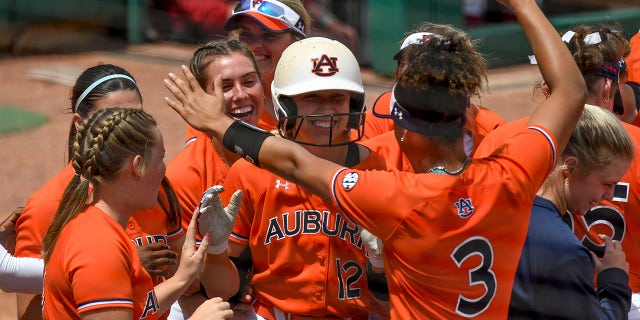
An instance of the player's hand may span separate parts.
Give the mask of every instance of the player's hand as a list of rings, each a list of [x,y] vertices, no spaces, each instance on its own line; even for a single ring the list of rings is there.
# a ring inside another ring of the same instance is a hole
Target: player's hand
[[[234,313],[231,309],[229,302],[225,302],[219,297],[213,297],[215,298],[208,299],[197,308],[189,319],[192,320],[208,319],[213,320],[231,319],[234,317]]]
[[[181,79],[176,75],[172,73],[168,73],[168,79],[164,79],[164,85],[171,93],[174,99],[167,97],[164,98],[166,104],[174,110],[193,127],[204,132],[217,126],[217,121],[227,118],[228,123],[233,121],[230,117],[226,115],[226,106],[222,89],[222,76],[217,76],[214,81],[214,94],[209,94],[203,90],[194,76],[188,68],[183,65],[182,70],[185,77],[186,81]]]
[[[15,252],[16,238],[16,234],[15,225],[18,219],[24,208],[25,207],[17,207],[14,211],[10,213],[7,217],[0,225],[0,244],[9,252],[13,254]]]
[[[360,236],[366,249],[369,260],[373,268],[380,269],[384,268],[384,263],[382,250],[383,246],[382,241],[377,237],[364,228],[361,227]]]
[[[601,235],[600,237],[602,238],[605,244],[604,254],[602,258],[598,258],[593,252],[592,255],[595,261],[595,273],[597,274],[604,270],[608,268],[619,268],[623,270],[628,273],[629,269],[629,265],[626,259],[626,255],[622,248],[621,244],[618,240],[613,240],[607,236]]]
[[[197,219],[198,223],[198,231],[202,234],[210,234],[211,238],[208,252],[212,254],[219,254],[227,250],[228,238],[230,235],[238,213],[241,203],[242,191],[238,190],[233,194],[227,207],[223,207],[219,194],[225,189],[221,186],[213,186],[206,190],[203,195],[200,205]]]
[[[190,283],[197,278],[204,268],[205,259],[207,247],[209,246],[210,235],[206,233],[203,237],[199,247],[196,250],[196,219],[192,219],[188,227],[180,258],[178,269],[173,277],[183,277],[191,281],[188,283]]]
[[[138,253],[142,264],[146,271],[152,276],[167,276],[167,266],[173,265],[177,264],[177,253],[171,250],[167,244],[161,243],[153,243],[140,246],[137,246]]]

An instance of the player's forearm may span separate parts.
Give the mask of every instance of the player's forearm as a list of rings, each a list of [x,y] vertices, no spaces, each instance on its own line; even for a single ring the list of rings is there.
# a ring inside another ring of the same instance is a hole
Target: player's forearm
[[[0,289],[7,292],[36,293],[41,293],[43,289],[43,274],[44,264],[42,259],[13,257],[4,247],[0,246]]]
[[[544,15],[535,2],[531,1],[511,1],[513,9],[533,50],[541,73],[550,90],[550,95],[535,111],[530,119],[530,123],[539,124],[547,129],[555,137],[558,144],[558,149],[562,150],[568,141],[571,134],[580,116],[587,96],[586,86],[582,75],[566,45],[560,37],[557,31]]]
[[[238,272],[235,266],[229,258],[228,254],[225,252],[220,254],[207,254],[205,267],[200,276],[200,280],[205,288],[207,297],[221,297],[226,301],[238,291],[240,283]]]
[[[181,276],[179,273],[161,283],[155,286],[154,289],[158,303],[160,307],[160,314],[168,311],[172,304],[186,291],[189,286],[193,281],[192,280]]]

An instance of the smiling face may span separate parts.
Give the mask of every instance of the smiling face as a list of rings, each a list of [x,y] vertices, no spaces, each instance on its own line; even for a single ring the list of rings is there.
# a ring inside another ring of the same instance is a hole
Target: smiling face
[[[284,50],[292,43],[296,41],[295,36],[290,32],[278,33],[274,33],[264,28],[254,21],[246,17],[241,17],[238,22],[238,32],[239,40],[249,46],[254,53],[258,65],[260,69],[261,75],[265,88],[269,88],[271,82],[278,62]]]
[[[205,91],[209,93],[214,93],[214,80],[217,75],[222,75],[222,86],[228,114],[236,119],[244,121],[255,126],[263,111],[265,98],[263,88],[258,75],[251,60],[247,57],[239,53],[232,53],[226,56],[221,56],[217,58],[208,65],[204,71],[206,75],[206,86]]]
[[[619,157],[612,160],[609,164],[602,169],[588,172],[581,172],[577,169],[570,175],[569,182],[569,191],[567,197],[568,210],[573,213],[582,215],[605,199],[610,201],[613,197],[613,193],[615,185],[628,170],[630,166],[630,161]]]
[[[348,119],[348,115],[341,115],[332,117],[328,116],[316,117],[309,117],[303,120],[298,120],[297,125],[301,126],[298,134],[295,140],[302,142],[320,145],[327,144],[330,140],[332,144],[345,143],[345,137],[344,133],[347,128]],[[297,116],[318,115],[345,114],[349,112],[350,92],[345,90],[323,90],[321,91],[315,91],[292,96],[297,108]],[[297,127],[292,130],[298,130]]]

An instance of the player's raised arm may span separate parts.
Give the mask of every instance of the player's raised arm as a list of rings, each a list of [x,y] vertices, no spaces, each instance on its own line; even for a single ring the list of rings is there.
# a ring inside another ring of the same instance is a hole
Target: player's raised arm
[[[582,76],[569,51],[554,28],[544,15],[534,0],[498,0],[513,10],[519,21],[535,55],[541,73],[550,90],[550,95],[534,112],[530,119],[529,123],[538,124],[548,129],[557,140],[559,151],[564,148],[581,114],[587,95],[586,86]]]

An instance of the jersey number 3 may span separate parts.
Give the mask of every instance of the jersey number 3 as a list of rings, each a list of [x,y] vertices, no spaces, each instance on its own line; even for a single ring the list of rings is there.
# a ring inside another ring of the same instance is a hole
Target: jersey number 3
[[[451,256],[459,268],[463,262],[470,257],[476,255],[480,256],[481,262],[477,267],[473,268],[468,271],[470,285],[483,285],[486,290],[485,294],[478,298],[468,298],[462,295],[459,295],[456,308],[456,312],[461,315],[467,317],[473,317],[483,312],[489,306],[495,295],[496,291],[497,283],[495,274],[491,269],[493,262],[493,251],[491,245],[487,239],[482,237],[471,237],[466,240],[453,251]]]

